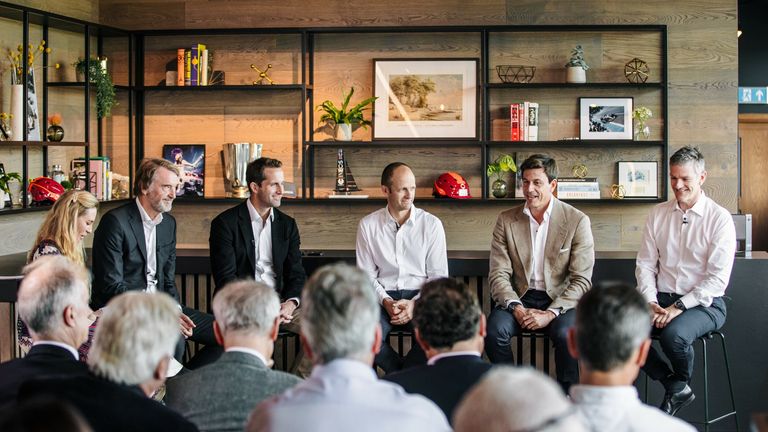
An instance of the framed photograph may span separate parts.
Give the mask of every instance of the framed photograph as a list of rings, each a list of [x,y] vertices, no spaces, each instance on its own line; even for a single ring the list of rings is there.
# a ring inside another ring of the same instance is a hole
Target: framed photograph
[[[607,140],[633,140],[633,123],[632,119],[633,107],[633,97],[607,97],[605,98],[580,98],[580,139]]]
[[[163,158],[176,164],[181,174],[180,179],[180,184],[176,193],[176,197],[195,198],[200,198],[204,197],[205,155],[205,144],[167,144],[163,146]]]
[[[478,137],[477,107],[478,95],[477,81],[478,59],[374,59],[374,95],[378,97],[374,105],[373,139],[440,138],[473,139]]]
[[[628,198],[637,197],[658,197],[658,162],[638,161],[639,162],[626,161],[618,162],[618,184],[623,186],[625,192],[624,196]]]

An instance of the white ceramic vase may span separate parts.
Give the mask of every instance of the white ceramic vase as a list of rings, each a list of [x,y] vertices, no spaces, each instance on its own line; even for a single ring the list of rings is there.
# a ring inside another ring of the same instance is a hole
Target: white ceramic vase
[[[352,124],[345,124],[341,123],[336,125],[336,137],[335,137],[337,141],[352,141]]]
[[[586,83],[586,71],[582,67],[578,66],[570,66],[566,68],[567,73],[566,80],[567,83]]]

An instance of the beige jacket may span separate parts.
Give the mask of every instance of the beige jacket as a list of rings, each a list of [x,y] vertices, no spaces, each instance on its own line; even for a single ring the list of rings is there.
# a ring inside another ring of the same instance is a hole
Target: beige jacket
[[[544,275],[547,295],[553,299],[551,308],[560,308],[564,311],[574,308],[582,295],[591,288],[591,280],[594,263],[594,245],[589,218],[585,214],[571,206],[553,197],[554,202],[545,247]],[[490,253],[490,266],[489,281],[492,297],[496,304],[504,308],[510,300],[518,300],[527,292],[532,270],[532,250],[529,217],[523,213],[524,204],[500,213],[494,229]]]

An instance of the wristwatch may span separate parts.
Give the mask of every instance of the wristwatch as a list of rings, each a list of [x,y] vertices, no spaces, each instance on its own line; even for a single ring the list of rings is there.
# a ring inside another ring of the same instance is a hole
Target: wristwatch
[[[683,302],[679,299],[674,302],[674,306],[678,309],[682,311],[686,311],[687,309]]]

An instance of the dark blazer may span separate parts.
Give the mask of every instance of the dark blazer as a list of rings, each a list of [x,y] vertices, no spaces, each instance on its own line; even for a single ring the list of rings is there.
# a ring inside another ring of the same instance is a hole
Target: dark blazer
[[[197,425],[203,431],[243,431],[245,427],[250,413],[258,403],[267,398],[276,395],[301,382],[298,377],[268,368],[260,359],[248,353],[232,351],[225,353],[214,363],[184,374],[177,375],[167,381],[165,401],[166,405]]]
[[[138,386],[130,386],[117,384],[91,374],[77,377],[55,378],[29,381],[22,386],[18,398],[19,402],[43,395],[51,395],[69,402],[77,408],[95,432],[148,431],[198,431],[197,427],[175,412],[156,401],[145,396]]]
[[[64,348],[52,345],[33,345],[26,357],[13,360],[0,364],[0,407],[15,402],[20,386],[25,382],[33,378],[59,375],[72,376],[85,376],[88,372],[87,366],[82,362],[76,360],[70,352]]]
[[[246,202],[240,204],[221,213],[212,221],[209,240],[211,267],[217,290],[232,280],[238,279],[253,278],[255,270],[255,247],[250,218]],[[273,208],[274,219],[271,223],[272,245],[272,257],[276,279],[275,288],[282,301],[295,297],[300,297],[302,288],[306,279],[306,274],[301,261],[299,232],[295,220],[277,209]]]
[[[411,368],[385,376],[382,379],[401,385],[406,392],[423,395],[437,404],[451,422],[454,409],[469,389],[479,381],[482,376],[491,369],[492,365],[484,361],[480,357],[472,355],[462,355],[440,359],[433,365],[425,365]]]
[[[132,201],[127,204],[112,210],[103,215],[95,232],[92,251],[93,265],[93,283],[91,303],[94,309],[102,307],[113,297],[129,290],[146,290],[146,260],[147,254],[142,219],[136,202]],[[178,302],[179,298],[175,287],[176,235],[176,220],[169,214],[164,212],[162,221],[156,228],[157,290],[166,292]]]

